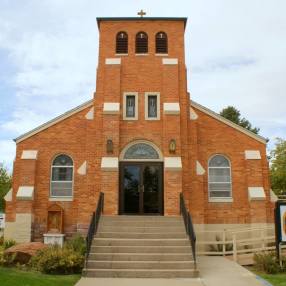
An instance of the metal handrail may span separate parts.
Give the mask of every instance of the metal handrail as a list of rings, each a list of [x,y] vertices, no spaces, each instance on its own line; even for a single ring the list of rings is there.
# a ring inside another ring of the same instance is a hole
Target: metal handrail
[[[189,237],[190,243],[191,243],[192,255],[193,255],[195,270],[197,266],[196,253],[196,237],[193,225],[191,216],[186,207],[184,197],[182,193],[180,193],[180,212],[183,218],[186,230],[186,232]]]
[[[103,213],[104,201],[104,193],[101,192],[99,196],[99,197],[96,210],[92,215],[89,227],[87,234],[86,241],[86,249],[85,262],[87,263],[88,258],[90,253],[91,246],[92,244],[93,238],[97,231],[100,218],[102,213]]]

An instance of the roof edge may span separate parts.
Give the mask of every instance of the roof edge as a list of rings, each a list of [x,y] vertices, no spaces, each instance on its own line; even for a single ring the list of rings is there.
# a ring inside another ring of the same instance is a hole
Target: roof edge
[[[153,20],[162,21],[183,21],[184,23],[184,27],[186,27],[187,21],[188,18],[186,17],[98,17],[96,18],[97,22],[98,28],[100,28],[100,22],[103,21],[155,21]]]
[[[93,99],[90,100],[72,109],[46,122],[47,123],[42,124],[35,128],[21,135],[14,139],[13,139],[16,143],[16,144],[21,142],[46,129],[60,122],[77,113],[92,105],[93,103]]]
[[[260,142],[266,145],[267,143],[267,139],[264,137],[254,133],[247,129],[242,127],[239,125],[225,118],[219,114],[215,112],[204,106],[203,106],[196,102],[192,100],[191,101],[191,106],[192,106],[214,118],[231,127]]]

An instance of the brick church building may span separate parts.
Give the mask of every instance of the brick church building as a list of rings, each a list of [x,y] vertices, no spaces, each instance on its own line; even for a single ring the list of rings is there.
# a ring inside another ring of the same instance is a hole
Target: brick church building
[[[92,99],[31,131],[15,139],[17,147],[13,173],[13,187],[6,196],[6,223],[5,236],[21,241],[40,241],[48,230],[48,210],[58,206],[62,211],[62,233],[69,236],[77,232],[85,233],[89,225],[91,215],[95,210],[100,192],[104,192],[104,215],[153,215],[172,216],[179,215],[179,194],[183,193],[195,226],[202,229],[218,229],[272,223],[273,204],[271,200],[268,165],[265,139],[231,122],[192,100],[187,90],[187,72],[185,62],[184,35],[187,18],[141,18],[97,18],[100,39],[96,90]]]

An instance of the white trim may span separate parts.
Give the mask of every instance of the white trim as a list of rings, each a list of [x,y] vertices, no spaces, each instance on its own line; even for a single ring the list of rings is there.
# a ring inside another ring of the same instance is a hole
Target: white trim
[[[248,193],[249,201],[258,200],[265,200],[266,198],[265,192],[263,187],[248,187]]]
[[[73,201],[73,197],[62,197],[58,196],[60,197],[49,197],[49,201],[57,202],[56,201],[62,202],[66,202]]]
[[[190,109],[190,120],[194,120],[198,119],[198,115],[197,114],[191,106]]]
[[[86,113],[85,118],[88,120],[93,120],[94,118],[94,106]]]
[[[123,95],[123,120],[138,120],[138,92],[124,92]],[[135,116],[133,117],[127,117],[126,114],[126,97],[129,96],[135,96]]]
[[[196,162],[196,171],[197,175],[204,175],[206,171],[205,170],[198,160]]]
[[[164,114],[169,115],[179,115],[180,113],[180,104],[177,102],[173,102],[175,103],[164,103],[163,110],[164,110]]]
[[[248,160],[259,160],[261,159],[261,155],[259,150],[245,150],[245,159]]]
[[[121,53],[123,54],[119,53],[116,53],[115,56],[128,56],[128,53]]]
[[[87,161],[84,161],[82,165],[78,168],[77,173],[80,175],[86,175],[87,169]]]
[[[278,201],[278,197],[277,196],[273,191],[274,190],[270,189],[270,200],[271,202],[275,202]]]
[[[160,92],[145,92],[145,120],[160,120]],[[150,96],[156,96],[157,98],[157,117],[148,117],[148,97]]]
[[[161,53],[163,54],[157,53],[155,53],[155,57],[156,56],[168,57],[169,55],[166,53]]]
[[[37,158],[38,151],[36,150],[23,150],[21,157],[21,159],[28,160],[36,160]]]
[[[118,169],[118,157],[102,157],[101,164],[101,169],[104,171],[117,171]]]
[[[13,189],[11,188],[4,197],[4,199],[7,203],[7,201],[12,201],[13,197]]]
[[[212,203],[231,203],[233,202],[233,198],[231,197],[224,198],[220,198],[216,197],[218,198],[209,198],[209,202]]]
[[[227,125],[237,130],[254,139],[264,144],[267,144],[267,142],[265,138],[250,131],[240,126],[225,118],[211,110],[193,101],[191,101],[191,106],[210,116]]]
[[[34,198],[34,186],[19,186],[16,196],[17,200],[33,200]]]
[[[165,157],[164,160],[164,164],[165,170],[170,171],[181,171],[182,167],[182,164],[181,157]]]
[[[17,143],[19,143],[24,140],[58,123],[87,108],[93,105],[93,100],[90,100],[66,112],[59,116],[58,116],[51,120],[35,128],[28,132],[21,135],[15,139],[13,140]]]
[[[176,58],[163,58],[162,61],[163,65],[178,65],[178,59]]]
[[[103,114],[110,115],[119,114],[120,112],[120,103],[114,102],[105,102],[103,106]]]
[[[148,53],[136,53],[135,56],[148,56],[150,54]]]
[[[150,161],[154,162],[159,161],[157,162],[162,162],[164,159],[163,155],[160,149],[152,142],[145,140],[136,140],[127,144],[122,150],[119,157],[119,161],[128,161],[133,162],[138,161],[143,162]],[[140,143],[144,143],[150,145],[151,147],[155,149],[159,156],[159,159],[124,159],[126,151],[132,146]]]
[[[106,58],[105,60],[105,64],[108,65],[120,65],[121,63],[121,58]]]

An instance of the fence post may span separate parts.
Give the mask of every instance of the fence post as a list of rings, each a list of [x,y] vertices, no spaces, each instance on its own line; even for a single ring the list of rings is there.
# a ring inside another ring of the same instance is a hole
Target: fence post
[[[236,234],[233,234],[233,259],[236,263],[237,261],[237,245]]]
[[[223,232],[222,241],[223,243],[222,248],[223,256],[225,256],[226,252],[225,254],[226,250],[226,229],[224,229]]]

